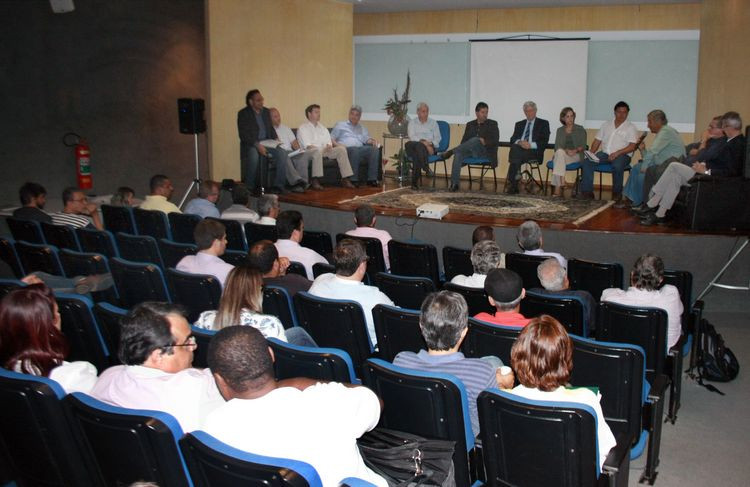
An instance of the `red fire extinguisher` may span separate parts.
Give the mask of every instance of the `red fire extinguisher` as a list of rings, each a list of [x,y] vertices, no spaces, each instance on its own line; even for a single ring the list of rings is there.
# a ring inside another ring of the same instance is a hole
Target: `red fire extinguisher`
[[[79,189],[91,189],[93,186],[93,182],[91,174],[90,161],[90,148],[84,139],[77,134],[71,132],[66,134],[63,138],[63,143],[67,146],[74,147],[75,161],[76,165],[77,183]],[[72,136],[76,138],[75,144],[67,143],[68,138]]]

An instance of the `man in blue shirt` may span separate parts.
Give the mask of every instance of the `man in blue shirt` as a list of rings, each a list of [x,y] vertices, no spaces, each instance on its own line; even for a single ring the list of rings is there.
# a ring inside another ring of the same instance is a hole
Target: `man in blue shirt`
[[[345,146],[353,172],[351,180],[356,186],[359,178],[359,166],[362,161],[367,161],[367,178],[369,186],[377,187],[379,157],[380,152],[376,140],[370,137],[368,129],[359,123],[363,109],[358,105],[353,105],[350,109],[347,121],[338,122],[334,127],[331,133],[332,139],[338,144]]]
[[[206,180],[199,183],[198,197],[190,200],[184,209],[184,213],[195,214],[204,218],[209,217],[220,218],[220,213],[216,205],[220,192],[219,193],[220,186],[216,181]]]

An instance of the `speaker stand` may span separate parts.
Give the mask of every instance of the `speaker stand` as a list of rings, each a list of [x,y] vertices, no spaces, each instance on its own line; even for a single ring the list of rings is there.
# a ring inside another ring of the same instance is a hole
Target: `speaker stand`
[[[197,195],[199,188],[199,186],[202,181],[200,178],[199,167],[198,140],[198,134],[194,132],[194,148],[195,170],[195,177],[190,184],[187,189],[179,203],[178,207],[182,210],[184,204],[187,198],[191,191],[195,188]]]
[[[715,287],[732,290],[746,291],[750,290],[750,282],[748,286],[737,286],[717,283],[723,274],[732,264],[737,257],[743,252],[750,242],[750,237],[745,237],[745,240],[737,251],[731,256],[727,262],[709,283],[706,287],[696,299],[696,301],[699,300]]]

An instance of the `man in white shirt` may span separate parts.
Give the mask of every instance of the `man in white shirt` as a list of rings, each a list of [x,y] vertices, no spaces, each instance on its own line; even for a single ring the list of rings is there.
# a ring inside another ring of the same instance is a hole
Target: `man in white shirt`
[[[335,274],[329,273],[317,276],[309,290],[310,294],[324,298],[335,299],[345,299],[358,302],[363,310],[371,342],[374,348],[377,343],[372,312],[372,308],[378,304],[394,305],[391,299],[376,287],[365,285],[362,281],[365,275],[367,267],[367,256],[362,243],[353,239],[342,239],[334,251]]]
[[[304,150],[290,157],[291,162],[295,168],[300,177],[307,183],[309,179],[309,167],[312,166],[311,172],[313,176],[309,187],[314,190],[321,190],[323,189],[318,180],[323,174],[323,158],[319,149],[314,149]],[[301,149],[300,143],[295,136],[292,130],[287,126],[281,123],[281,116],[279,110],[275,108],[270,108],[270,117],[278,138],[281,143],[280,147],[290,154]]]
[[[307,378],[293,378],[276,381],[273,368],[273,353],[260,332],[252,327],[237,326],[222,329],[212,339],[208,354],[208,362],[219,389],[227,402],[208,416],[202,430],[231,446],[247,452],[274,457],[289,458],[309,463],[317,471],[324,486],[336,486],[345,477],[356,477],[381,487],[387,487],[386,481],[365,466],[356,444],[357,438],[377,425],[381,410],[381,404],[377,396],[367,387],[332,382],[328,383]]]
[[[177,270],[193,274],[206,274],[215,276],[223,288],[229,273],[235,267],[222,260],[220,256],[224,254],[227,245],[225,228],[223,224],[214,220],[202,220],[195,226],[194,236],[198,251],[195,255],[189,255],[182,258],[176,266]]]
[[[197,346],[189,325],[178,308],[167,303],[144,302],[134,307],[121,322],[120,331],[119,357],[124,365],[111,367],[100,375],[90,395],[100,400],[117,406],[135,409],[149,409],[167,412],[175,417],[184,431],[188,432],[199,429],[204,419],[209,413],[224,403],[209,370],[191,368],[194,352]]]
[[[313,162],[313,170],[311,188],[316,189],[321,189],[319,180],[323,175],[322,157],[326,157],[337,161],[341,177],[341,185],[346,188],[354,189],[354,185],[349,179],[353,174],[346,148],[332,140],[328,129],[320,121],[320,106],[315,103],[306,107],[305,114],[308,121],[299,126],[297,132],[297,138],[303,149],[314,151],[314,157],[320,159],[321,163]],[[319,172],[316,172],[316,167],[319,167]]]
[[[276,219],[278,216],[280,211],[280,207],[277,194],[265,194],[258,198],[256,202],[258,213],[260,217],[257,222],[259,224],[276,226]]]
[[[388,243],[392,238],[388,231],[374,228],[376,223],[375,212],[371,205],[363,204],[355,208],[355,223],[357,228],[346,232],[347,235],[370,238],[377,238],[381,243],[386,270],[390,268],[388,249]]]
[[[367,177],[368,185],[372,187],[378,187],[378,170],[380,162],[380,153],[377,141],[370,136],[366,127],[360,124],[362,109],[360,105],[353,105],[349,110],[348,120],[339,122],[334,127],[331,133],[332,140],[346,148],[353,172],[352,181],[356,186],[359,179],[359,168],[362,161],[367,161]]]
[[[287,257],[290,261],[301,263],[305,268],[308,279],[312,280],[314,276],[312,268],[315,263],[328,263],[327,259],[311,249],[301,246],[300,243],[302,241],[304,229],[304,223],[300,212],[292,210],[288,210],[280,213],[276,221],[277,235],[278,238],[275,244],[280,257]]]
[[[180,209],[174,204],[168,201],[174,192],[174,188],[168,177],[164,175],[156,174],[150,180],[150,188],[151,194],[146,196],[139,208],[149,210],[158,210],[167,213],[175,212],[181,213]]]
[[[453,277],[451,283],[466,287],[483,289],[486,277],[489,271],[496,268],[501,268],[503,254],[497,244],[494,240],[483,240],[478,242],[473,246],[471,254],[471,260],[474,272],[471,276],[467,276],[460,274]]]
[[[637,148],[639,142],[638,131],[634,124],[628,121],[629,105],[623,101],[619,101],[614,108],[614,119],[604,123],[598,132],[591,146],[590,152],[595,154],[600,163],[611,163],[613,168],[612,177],[612,190],[613,196],[621,196],[623,188],[623,177],[625,168],[629,166],[632,152]],[[585,199],[593,199],[593,189],[594,169],[598,163],[585,158],[583,162],[583,168],[581,188],[578,198]]]
[[[234,185],[231,190],[232,201],[232,205],[221,213],[221,219],[236,220],[243,224],[247,222],[256,222],[259,218],[258,213],[248,207],[250,194],[247,188],[244,184],[240,183]]]
[[[545,252],[542,247],[543,243],[542,231],[538,224],[532,220],[527,220],[519,226],[517,234],[517,241],[524,254],[539,256],[553,257],[567,270],[567,260],[561,254],[553,252]]]
[[[435,154],[436,149],[439,145],[441,140],[441,135],[437,122],[429,117],[429,107],[425,102],[420,102],[417,106],[417,119],[413,119],[409,121],[408,130],[408,136],[409,140],[405,145],[405,150],[408,156],[413,161],[412,174],[412,189],[418,189],[418,182],[421,170],[424,169],[426,173],[429,173],[429,168],[427,162],[428,156]]]
[[[200,181],[198,192],[198,197],[189,201],[184,210],[184,213],[200,215],[203,218],[209,217],[220,218],[220,213],[216,205],[219,198],[220,191],[220,187],[218,182],[210,180]]]

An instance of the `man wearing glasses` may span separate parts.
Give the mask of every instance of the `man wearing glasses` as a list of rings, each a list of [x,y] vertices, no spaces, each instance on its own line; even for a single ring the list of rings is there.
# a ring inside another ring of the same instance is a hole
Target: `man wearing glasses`
[[[206,180],[199,183],[198,197],[189,201],[183,212],[187,214],[196,214],[203,218],[209,217],[222,218],[216,204],[220,194],[220,186],[218,182],[210,180]]]
[[[124,365],[111,367],[102,373],[90,394],[97,399],[117,406],[135,409],[151,409],[167,412],[175,417],[185,432],[199,429],[205,416],[224,402],[208,369],[191,368],[194,352],[197,346],[189,325],[179,308],[168,303],[144,302],[134,307],[121,322],[121,333],[118,357]]]
[[[89,202],[85,194],[77,188],[70,187],[63,190],[62,197],[64,207],[62,211],[51,215],[53,224],[58,225],[67,225],[75,227],[81,227],[95,228],[99,230],[104,230],[103,224],[99,215],[97,205]]]

